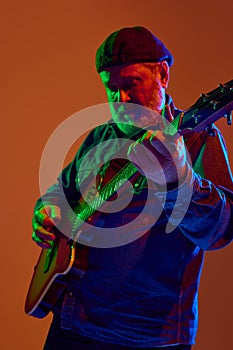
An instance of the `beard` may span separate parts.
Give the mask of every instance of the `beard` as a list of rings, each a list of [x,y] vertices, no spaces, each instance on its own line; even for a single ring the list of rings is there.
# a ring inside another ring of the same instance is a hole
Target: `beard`
[[[110,108],[113,120],[117,123],[121,123],[120,128],[126,134],[131,130],[133,126],[147,130],[149,128],[155,130],[160,129],[162,121],[162,117],[161,113],[165,103],[165,96],[163,96],[162,91],[157,87],[150,96],[150,98],[146,98],[148,96],[145,96],[144,104],[140,103],[140,101],[136,101],[135,103],[129,102],[114,102],[110,103]]]
[[[133,95],[132,93],[132,100],[129,102],[111,102],[110,107],[113,118],[115,122],[121,122],[136,125],[134,126],[142,127],[153,126],[155,127],[160,124],[161,114],[165,104],[165,91],[161,88],[161,84],[155,79],[149,87],[145,88],[145,91],[141,91],[140,93]]]
[[[139,129],[141,129],[145,131],[149,130],[153,130],[155,131],[161,128],[162,119],[162,115],[156,111],[144,106],[132,103],[114,103],[112,115],[113,120],[117,125],[120,130],[127,136],[130,137]]]

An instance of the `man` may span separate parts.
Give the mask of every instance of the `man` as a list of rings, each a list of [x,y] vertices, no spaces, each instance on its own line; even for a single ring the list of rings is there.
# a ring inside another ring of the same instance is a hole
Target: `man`
[[[169,71],[173,61],[172,55],[161,41],[143,27],[124,28],[111,34],[97,50],[96,66],[105,87],[113,120],[92,130],[78,152],[73,162],[63,171],[55,185],[37,202],[33,222],[33,240],[43,248],[49,248],[56,235],[55,228],[61,222],[67,220],[63,204],[64,196],[76,213],[81,194],[81,187],[88,185],[93,168],[98,192],[101,196],[106,193],[107,186],[127,164],[134,164],[136,171],[129,176],[133,186],[123,185],[123,190],[119,189],[119,201],[125,205],[115,212],[107,210],[117,197],[107,196],[102,212],[94,213],[92,223],[94,234],[78,234],[73,222],[73,237],[77,234],[78,243],[89,245],[87,270],[81,280],[71,273],[65,291],[53,309],[54,317],[44,349],[116,349],[139,349],[188,350],[195,341],[197,326],[197,293],[204,251],[221,248],[232,240],[231,224],[232,196],[232,178],[221,133],[216,129],[216,137],[209,136],[207,130],[200,133],[194,132],[185,137],[185,141],[175,133],[169,132],[167,126],[179,113],[166,91],[169,80]],[[106,246],[104,237],[102,247],[96,238],[101,230],[109,232],[110,241]],[[88,152],[101,144],[100,148],[89,157]],[[85,174],[81,177],[80,166],[84,161]],[[168,222],[174,226],[167,235]],[[192,168],[188,158],[190,154],[192,162]],[[127,202],[131,192],[131,202]]]

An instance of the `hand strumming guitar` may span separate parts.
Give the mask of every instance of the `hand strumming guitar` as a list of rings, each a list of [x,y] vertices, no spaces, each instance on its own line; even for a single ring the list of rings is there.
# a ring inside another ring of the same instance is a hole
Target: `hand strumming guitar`
[[[174,119],[173,114],[174,107],[172,102],[171,102],[165,106],[166,121],[160,125],[161,129],[156,131],[148,130],[141,139],[131,145],[128,152],[128,159],[137,167],[139,171],[143,173],[150,179],[160,186],[164,186],[166,184],[177,183],[183,180],[187,172],[187,155],[183,137],[176,134],[172,136],[166,133],[166,128],[167,122],[170,123]]]
[[[176,138],[167,138],[160,130],[155,132],[151,131],[147,132],[140,141],[133,144],[129,147],[128,157],[133,164],[137,167],[139,171],[143,173],[150,179],[162,187],[166,184],[176,183],[179,181],[184,179],[187,172],[186,153],[184,142],[182,137]]]

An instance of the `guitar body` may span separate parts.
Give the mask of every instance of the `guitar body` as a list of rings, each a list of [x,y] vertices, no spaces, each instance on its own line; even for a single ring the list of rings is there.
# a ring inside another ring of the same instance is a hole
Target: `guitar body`
[[[82,246],[77,250],[78,244],[69,240],[66,236],[59,234],[51,249],[42,249],[37,264],[34,269],[34,273],[30,284],[25,304],[25,313],[38,318],[43,318],[49,313],[65,289],[66,288],[69,272],[73,271],[81,278],[85,272],[87,267],[87,248]]]

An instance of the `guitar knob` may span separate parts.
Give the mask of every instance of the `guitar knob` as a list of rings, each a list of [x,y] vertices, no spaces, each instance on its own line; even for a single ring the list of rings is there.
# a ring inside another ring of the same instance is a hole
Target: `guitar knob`
[[[214,110],[217,109],[218,106],[220,102],[212,100],[210,101],[210,105],[211,103]]]
[[[195,124],[198,124],[199,122],[200,115],[193,114],[192,117],[194,121]]]
[[[221,92],[224,92],[226,89],[227,88],[226,85],[220,83],[219,85],[218,85]]]
[[[203,102],[206,102],[208,99],[208,95],[203,93],[201,93],[201,97]]]

